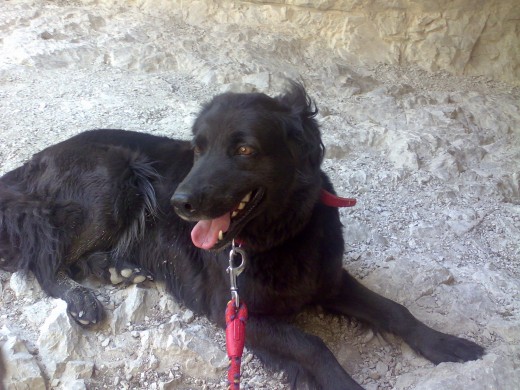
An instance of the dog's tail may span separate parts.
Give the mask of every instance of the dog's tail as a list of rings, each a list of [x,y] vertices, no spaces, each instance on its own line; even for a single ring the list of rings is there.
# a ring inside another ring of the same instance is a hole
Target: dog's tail
[[[0,181],[0,268],[13,272],[18,270],[27,271],[32,270],[39,281],[48,280],[54,276],[62,261],[59,255],[63,253],[61,246],[66,244],[61,235],[63,234],[54,222],[65,214],[68,220],[73,220],[72,227],[82,222],[81,210],[73,204],[55,204],[51,207],[50,203],[45,201],[34,195],[28,195]]]
[[[137,154],[130,157],[127,167],[127,171],[123,174],[124,178],[122,181],[125,187],[120,190],[114,206],[114,215],[117,220],[121,221],[125,229],[122,233],[121,237],[112,252],[117,259],[127,255],[133,243],[143,240],[147,221],[155,218],[159,216],[159,208],[156,194],[154,184],[158,182],[161,178],[151,163]]]

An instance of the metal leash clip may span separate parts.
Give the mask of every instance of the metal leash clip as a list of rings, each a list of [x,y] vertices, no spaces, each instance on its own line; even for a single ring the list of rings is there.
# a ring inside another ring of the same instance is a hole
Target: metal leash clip
[[[232,248],[230,252],[229,259],[229,266],[226,271],[230,276],[230,283],[231,297],[235,300],[235,304],[238,309],[240,305],[239,299],[237,281],[237,277],[244,271],[247,261],[247,256],[245,251],[239,247],[236,247],[233,239],[232,244]],[[234,266],[235,259],[240,256],[242,260],[238,266]]]

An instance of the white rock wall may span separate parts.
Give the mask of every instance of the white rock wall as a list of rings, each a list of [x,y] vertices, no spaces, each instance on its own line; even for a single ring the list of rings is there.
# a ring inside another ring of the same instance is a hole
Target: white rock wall
[[[319,39],[337,54],[346,59],[368,64],[381,63],[405,65],[416,64],[429,71],[444,70],[457,75],[480,75],[515,83],[520,80],[520,5],[517,0],[450,0],[430,1],[395,0],[391,1],[377,0],[364,1],[356,0],[273,0],[231,1],[213,0],[175,1],[138,0],[137,4],[150,9],[150,3],[168,10],[181,13],[187,22],[197,25],[208,23],[229,23],[238,26],[253,26],[270,31],[284,31],[308,41]]]

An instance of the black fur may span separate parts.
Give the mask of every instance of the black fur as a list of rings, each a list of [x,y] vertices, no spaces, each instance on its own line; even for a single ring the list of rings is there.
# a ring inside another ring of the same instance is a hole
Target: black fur
[[[11,271],[20,269],[32,271],[46,293],[67,300],[70,315],[81,324],[95,323],[102,318],[102,309],[93,292],[77,284],[71,277],[92,273],[107,279],[132,264],[138,274],[165,281],[169,292],[188,307],[223,326],[223,313],[230,295],[227,275],[228,251],[232,237],[241,241],[251,260],[238,281],[241,300],[247,303],[250,314],[247,331],[247,345],[266,362],[287,371],[294,389],[306,383],[313,389],[353,389],[360,388],[338,363],[323,341],[300,330],[284,319],[309,305],[319,304],[331,312],[358,318],[380,331],[398,334],[415,350],[434,362],[475,360],[483,354],[483,349],[472,342],[435,331],[414,318],[406,308],[365,288],[341,268],[344,247],[338,210],[319,203],[320,189],[334,192],[331,183],[320,167],[324,151],[315,117],[317,111],[300,84],[293,84],[287,92],[275,98],[260,94],[222,94],[204,106],[193,126],[193,143],[120,130],[97,130],[86,132],[39,152],[25,165],[4,175],[0,180],[0,266]],[[254,198],[231,226],[223,241],[216,243],[211,251],[195,248],[189,233],[198,220],[216,218],[232,211],[250,190]]]

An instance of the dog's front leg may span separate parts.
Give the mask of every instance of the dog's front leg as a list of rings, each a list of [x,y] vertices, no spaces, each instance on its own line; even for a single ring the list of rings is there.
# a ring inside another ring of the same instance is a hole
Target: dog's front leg
[[[282,369],[287,373],[292,389],[355,390],[363,389],[360,385],[356,383],[342,367],[329,349],[319,337],[305,333],[295,326],[273,318],[259,318],[251,317],[247,324],[247,344],[263,362],[278,369]]]
[[[393,301],[383,297],[365,287],[353,278],[347,271],[343,270],[340,292],[335,296],[322,302],[323,306],[330,311],[354,317],[368,323],[377,331],[389,332],[398,335],[416,351],[434,363],[449,362],[457,362],[475,360],[483,355],[484,349],[473,342],[457,337],[439,332],[429,327],[418,320],[403,306]]]

